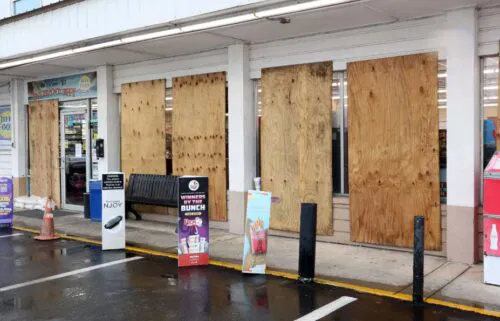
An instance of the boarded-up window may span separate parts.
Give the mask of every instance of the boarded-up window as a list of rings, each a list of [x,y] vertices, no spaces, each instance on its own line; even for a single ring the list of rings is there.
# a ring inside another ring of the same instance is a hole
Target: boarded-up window
[[[279,200],[272,205],[271,228],[297,232],[299,228],[301,202],[313,202],[318,204],[318,218],[317,227],[318,233],[329,234],[333,233],[332,181],[332,62],[319,63],[266,69],[262,70],[262,96],[261,145],[261,168],[263,189],[270,192]]]
[[[441,249],[439,175],[438,116],[437,99],[437,54],[420,54],[408,56],[348,63],[349,93],[349,179],[351,230],[352,241],[411,247],[413,240],[413,220],[415,215],[423,215],[425,219],[425,244],[427,249],[437,250]]]
[[[209,214],[211,220],[220,221],[227,221],[227,205],[226,196],[227,192],[226,171],[226,126],[225,122],[226,104],[226,81],[225,72],[173,78],[173,102],[174,102],[172,119],[173,133],[173,174],[178,175],[188,175],[209,176]]]
[[[31,195],[43,197],[51,197],[60,207],[60,181],[59,140],[60,136],[59,125],[59,109],[57,100],[45,100],[30,103],[29,108],[29,134],[30,166],[30,191]]]
[[[121,88],[121,167],[127,179],[131,173],[166,175],[166,170],[165,158],[166,152],[165,147],[165,90],[166,92],[165,80],[153,80],[140,82],[123,84]],[[137,206],[138,211],[153,213],[166,213],[166,208],[162,207],[146,206]]]

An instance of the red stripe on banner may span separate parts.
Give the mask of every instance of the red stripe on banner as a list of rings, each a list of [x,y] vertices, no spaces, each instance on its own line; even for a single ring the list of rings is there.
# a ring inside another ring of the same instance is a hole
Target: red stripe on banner
[[[195,266],[208,265],[209,263],[209,257],[208,253],[198,253],[194,254],[187,254],[179,255],[178,260],[178,267]]]

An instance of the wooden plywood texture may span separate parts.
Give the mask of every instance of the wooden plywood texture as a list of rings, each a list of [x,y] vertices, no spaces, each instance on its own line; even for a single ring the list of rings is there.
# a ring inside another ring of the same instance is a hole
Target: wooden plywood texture
[[[59,127],[59,108],[57,100],[45,100],[30,103],[29,108],[29,127],[30,169],[31,173],[30,182],[30,191],[31,195],[43,197],[51,197],[56,203],[57,207],[60,207],[61,198],[60,175],[60,147],[59,140],[60,136]]]
[[[173,78],[173,175],[192,175],[209,176],[209,214],[211,220],[220,221],[227,221],[226,142],[225,122],[226,98],[226,81],[225,72]]]
[[[166,171],[165,104],[166,89],[165,86],[165,80],[153,80],[124,84],[121,87],[121,166],[127,180],[131,173],[166,175]],[[138,210],[144,212],[165,213],[168,211],[163,207],[141,206]]]
[[[313,202],[318,204],[317,230],[321,234],[333,234],[332,177],[332,63],[320,63],[290,66],[277,68],[263,69],[261,83],[262,90],[261,149],[262,189],[270,192],[280,200],[272,205],[271,228],[281,230],[298,232],[300,225],[300,202]]]
[[[413,247],[413,223],[415,215],[423,215],[425,219],[425,248],[431,250],[441,250],[440,196],[439,187],[438,105],[437,104],[437,54],[430,53],[348,63],[349,125],[349,180],[351,231],[351,241],[406,247]]]

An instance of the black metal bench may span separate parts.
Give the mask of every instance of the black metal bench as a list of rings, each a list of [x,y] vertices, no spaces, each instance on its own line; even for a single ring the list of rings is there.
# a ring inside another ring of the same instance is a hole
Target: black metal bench
[[[178,176],[143,174],[131,174],[129,178],[128,185],[126,191],[125,203],[126,207],[126,217],[128,218],[129,213],[134,214],[137,220],[141,220],[142,218],[140,214],[133,208],[133,204],[138,204],[160,206],[178,208]]]

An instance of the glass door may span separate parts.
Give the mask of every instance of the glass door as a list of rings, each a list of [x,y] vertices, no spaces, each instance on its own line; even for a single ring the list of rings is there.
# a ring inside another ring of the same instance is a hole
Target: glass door
[[[83,210],[83,195],[87,189],[88,166],[89,160],[87,151],[88,141],[89,124],[88,119],[88,108],[76,108],[69,110],[61,110],[61,180],[62,202],[62,207],[66,209]]]

